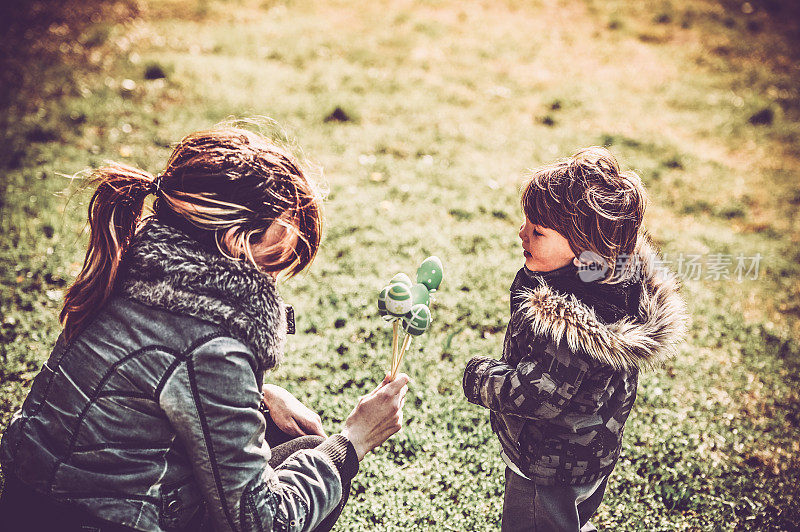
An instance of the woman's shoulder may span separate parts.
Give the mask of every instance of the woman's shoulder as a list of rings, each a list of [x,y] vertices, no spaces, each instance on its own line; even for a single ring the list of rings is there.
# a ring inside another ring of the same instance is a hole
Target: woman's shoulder
[[[116,294],[110,298],[84,333],[83,337],[101,337],[128,343],[131,349],[159,348],[172,353],[187,353],[194,346],[215,338],[225,338],[249,351],[253,351],[237,339],[218,322],[144,303],[137,299],[121,294]]]
[[[124,273],[117,291],[122,296],[146,306],[215,325],[246,345],[254,352],[264,370],[276,367],[282,358],[287,326],[285,306],[271,277],[241,261],[235,261],[209,250],[177,229],[152,220],[137,238],[123,261]]]

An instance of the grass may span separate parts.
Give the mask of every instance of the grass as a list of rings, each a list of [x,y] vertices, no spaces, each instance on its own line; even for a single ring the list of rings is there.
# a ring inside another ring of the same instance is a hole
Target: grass
[[[417,3],[173,0],[157,2],[113,2],[94,20],[88,16],[47,37],[56,48],[27,59],[27,90],[5,101],[0,258],[0,430],[6,427],[56,338],[61,298],[83,259],[88,190],[64,177],[114,158],[159,172],[172,144],[184,134],[230,117],[270,116],[282,124],[323,174],[329,190],[325,243],[312,270],[280,287],[298,312],[298,334],[290,340],[288,362],[270,377],[321,412],[327,430],[335,432],[359,395],[370,389],[388,367],[391,333],[378,317],[374,302],[377,292],[396,271],[412,273],[421,259],[434,253],[444,260],[446,277],[436,303],[432,329],[412,344],[403,367],[413,377],[404,430],[364,462],[337,530],[497,530],[502,501],[502,461],[485,412],[464,401],[459,382],[465,362],[475,354],[499,356],[507,318],[507,289],[520,262],[516,233],[520,218],[517,192],[527,169],[593,144],[605,145],[642,176],[652,197],[645,224],[670,259],[697,253],[707,269],[712,254],[762,255],[758,280],[686,279],[684,291],[693,315],[690,338],[666,369],[642,376],[637,404],[627,425],[624,451],[594,524],[609,530],[792,530],[800,517],[800,391],[798,204],[800,110],[794,6],[774,0],[747,4],[689,0],[625,2],[619,0],[464,2],[433,0]]]

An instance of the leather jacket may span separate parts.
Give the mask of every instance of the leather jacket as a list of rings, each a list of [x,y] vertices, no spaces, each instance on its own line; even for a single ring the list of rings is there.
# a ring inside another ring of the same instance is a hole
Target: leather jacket
[[[274,470],[269,465],[270,449],[264,439],[265,419],[259,410],[264,372],[276,366],[282,354],[286,327],[284,306],[271,278],[246,263],[230,260],[172,227],[151,219],[137,234],[123,261],[123,269],[113,295],[88,324],[70,343],[60,337],[0,442],[0,460],[3,470],[43,495],[74,504],[96,516],[140,530],[164,531],[181,529],[200,512],[206,512],[208,527],[219,531],[311,530],[335,508],[342,496],[342,480],[350,480],[358,470],[358,459],[350,441],[335,434],[317,448],[299,451]]]

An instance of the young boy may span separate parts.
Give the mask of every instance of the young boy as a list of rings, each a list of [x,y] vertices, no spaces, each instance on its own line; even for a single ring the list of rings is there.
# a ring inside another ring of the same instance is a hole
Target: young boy
[[[633,172],[620,172],[616,160],[605,148],[593,147],[537,171],[523,189],[522,203],[525,219],[519,232],[525,263],[511,286],[511,317],[505,337],[502,360],[475,356],[466,366],[463,385],[468,401],[490,409],[490,424],[500,440],[507,471],[501,531],[595,531],[589,520],[601,503],[607,480],[620,454],[624,425],[635,400],[639,370],[659,364],[668,356],[685,331],[686,313],[675,276],[664,269],[641,227],[647,198],[641,181]]]

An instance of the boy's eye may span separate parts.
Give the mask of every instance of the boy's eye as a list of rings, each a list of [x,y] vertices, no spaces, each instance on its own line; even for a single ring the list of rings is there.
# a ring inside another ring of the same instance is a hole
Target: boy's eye
[[[542,236],[542,233],[537,232],[539,231],[533,230],[533,235],[536,236]]]

